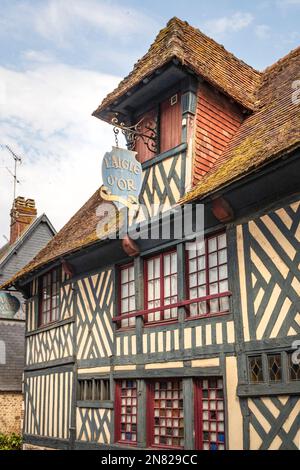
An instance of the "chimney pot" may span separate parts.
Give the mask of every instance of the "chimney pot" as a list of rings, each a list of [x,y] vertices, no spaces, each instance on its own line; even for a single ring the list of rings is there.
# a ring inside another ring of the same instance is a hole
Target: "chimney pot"
[[[32,199],[26,199],[23,197],[18,196],[14,201],[10,215],[11,215],[10,238],[10,244],[13,244],[31,224],[35,220],[37,215],[37,211],[35,205],[35,201]]]

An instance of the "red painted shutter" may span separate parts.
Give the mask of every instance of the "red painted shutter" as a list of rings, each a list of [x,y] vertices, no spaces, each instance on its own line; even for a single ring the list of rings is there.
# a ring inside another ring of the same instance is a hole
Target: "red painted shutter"
[[[177,93],[177,102],[172,105],[171,102],[171,97],[161,103],[160,112],[160,154],[175,147],[181,143],[181,124],[182,120],[181,105],[181,97],[180,93]]]

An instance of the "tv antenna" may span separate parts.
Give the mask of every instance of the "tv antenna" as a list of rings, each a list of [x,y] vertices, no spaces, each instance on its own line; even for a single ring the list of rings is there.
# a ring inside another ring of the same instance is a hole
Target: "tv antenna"
[[[7,170],[13,178],[14,184],[14,188],[13,193],[14,191],[14,196],[13,200],[15,200],[16,196],[16,192],[17,184],[20,184],[20,181],[17,176],[18,164],[21,164],[22,162],[22,158],[15,153],[11,148],[9,145],[1,145],[1,147],[6,149],[14,159],[14,172],[13,172],[8,168],[6,167]]]

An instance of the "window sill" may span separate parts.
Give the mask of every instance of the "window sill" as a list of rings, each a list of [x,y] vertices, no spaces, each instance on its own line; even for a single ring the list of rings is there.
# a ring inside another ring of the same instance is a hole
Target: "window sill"
[[[108,400],[98,401],[78,400],[76,404],[77,407],[80,408],[97,408],[108,409],[112,409],[115,407],[114,406],[113,402]]]
[[[32,331],[27,332],[25,335],[27,337],[35,335],[40,333],[46,331],[50,330],[54,328],[57,328],[64,325],[69,323],[73,323],[75,321],[73,316],[64,320],[59,320],[46,325],[40,326],[34,330]]]
[[[271,383],[269,384],[265,383],[249,384],[238,385],[237,395],[241,397],[262,396],[276,395],[293,394],[300,394],[300,381],[294,381],[292,382]]]
[[[187,143],[182,143],[172,148],[171,149],[159,154],[154,156],[148,160],[142,163],[142,169],[145,170],[150,167],[166,159],[174,156],[178,154],[179,153],[186,151],[187,147]]]
[[[130,447],[136,448],[137,447],[137,443],[136,442],[134,443],[130,441],[117,441],[113,444],[123,446],[127,448]]]
[[[170,325],[178,323],[178,317],[177,319],[165,320],[144,323],[144,327],[147,328],[149,328],[159,326]]]
[[[185,320],[187,322],[195,320],[208,319],[218,317],[225,317],[231,314],[231,312],[227,311],[229,312],[222,312],[210,314],[201,315],[193,316],[186,317]]]

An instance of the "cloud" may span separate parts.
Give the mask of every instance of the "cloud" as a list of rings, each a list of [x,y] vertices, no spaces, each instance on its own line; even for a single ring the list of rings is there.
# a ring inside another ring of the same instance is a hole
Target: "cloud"
[[[151,33],[159,27],[154,19],[135,9],[125,6],[121,3],[111,2],[104,0],[74,0],[70,1],[62,0],[44,0],[41,2],[33,2],[29,0],[25,0],[21,2],[14,2],[10,5],[9,3],[0,22],[1,27],[6,31],[16,31],[15,26],[17,24],[24,30],[33,31],[43,38],[55,44],[60,47],[70,47],[73,40],[94,33],[103,34],[107,37],[112,37],[117,38],[120,43],[132,37],[133,34],[144,34]]]
[[[245,12],[235,12],[232,16],[222,17],[210,20],[209,20],[203,25],[207,33],[215,37],[227,33],[233,32],[237,32],[248,27],[252,23],[254,18],[252,14]]]
[[[270,37],[271,29],[268,25],[262,24],[261,25],[257,25],[254,30],[256,36],[260,39],[265,39]]]
[[[104,152],[111,148],[114,141],[111,127],[90,115],[101,100],[119,82],[119,77],[112,76],[57,63],[38,63],[22,72],[0,67],[0,90],[1,88],[0,125],[1,144],[9,144],[15,151],[23,156],[24,161],[19,170],[19,177],[22,183],[18,188],[18,194],[35,199],[39,213],[46,212],[55,226],[59,229],[101,184],[101,160]],[[9,213],[12,202],[12,180],[5,167],[11,168],[13,162],[9,154],[2,150],[0,154],[0,238],[9,231]]]

